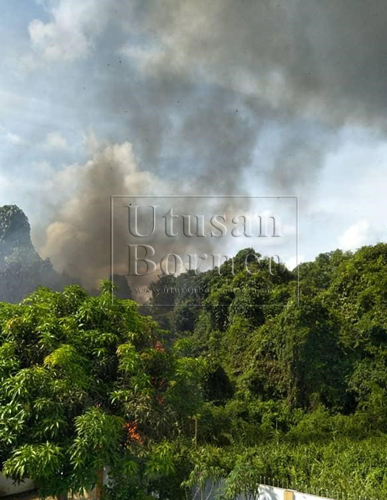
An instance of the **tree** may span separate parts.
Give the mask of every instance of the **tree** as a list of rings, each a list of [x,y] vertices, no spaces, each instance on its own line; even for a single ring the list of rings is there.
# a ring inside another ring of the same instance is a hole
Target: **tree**
[[[200,378],[203,367],[199,360],[180,357],[164,348],[160,331],[152,318],[140,316],[133,301],[116,299],[112,293],[112,283],[104,282],[98,297],[90,297],[78,286],[69,286],[61,294],[41,287],[19,305],[0,304],[0,451],[3,473],[19,481],[27,476],[34,480],[43,495],[63,495],[95,487],[102,466],[110,469],[112,480],[105,493],[108,498],[120,498],[122,488],[132,491],[131,498],[146,498],[155,487],[154,481],[157,476],[171,473],[173,466],[172,451],[175,442],[190,426],[190,418],[201,404]]]

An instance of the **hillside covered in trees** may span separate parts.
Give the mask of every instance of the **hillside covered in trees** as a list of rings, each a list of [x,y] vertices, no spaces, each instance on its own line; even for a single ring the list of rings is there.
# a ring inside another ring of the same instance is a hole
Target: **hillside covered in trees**
[[[111,296],[111,284],[104,283],[98,297],[91,297],[78,286],[69,286],[62,293],[40,288],[19,305],[3,303],[0,307],[0,449],[3,472],[13,478],[32,477],[43,493],[60,495],[95,486],[101,466],[109,466],[112,480],[105,489],[102,497],[111,500],[160,498],[166,500],[185,499],[192,487],[204,487],[208,480],[224,482],[223,499],[234,500],[242,491],[252,495],[265,477],[307,492],[323,492],[333,498],[359,498],[359,491],[366,498],[382,499],[387,495],[387,321],[387,244],[363,248],[353,254],[338,251],[319,255],[314,262],[302,264],[293,273],[278,263],[270,268],[268,261],[250,262],[247,274],[244,264],[250,248],[241,252],[231,261],[219,268],[202,274],[186,273],[176,277],[164,276],[152,285],[153,299],[145,306]]]
[[[316,487],[358,495],[365,487],[370,497],[383,498],[387,487],[386,464],[387,396],[387,244],[379,244],[372,247],[364,247],[355,253],[336,251],[320,255],[312,262],[302,264],[293,273],[278,264],[270,271],[268,263],[249,263],[249,269],[256,272],[250,276],[244,269],[245,257],[254,250],[247,249],[239,253],[234,260],[234,274],[230,261],[218,269],[197,276],[185,274],[175,278],[162,276],[156,284],[151,312],[171,333],[171,340],[183,346],[186,354],[205,357],[209,370],[205,385],[206,406],[200,418],[199,440],[220,448],[240,451],[241,445],[250,451],[247,460],[250,472],[256,466],[257,474],[282,480],[284,484],[309,484],[313,493]]]
[[[354,254],[338,251],[319,255],[314,262],[301,264],[293,273],[278,264],[270,269],[267,262],[249,264],[250,274],[244,270],[245,256],[255,251],[247,249],[239,253],[234,260],[234,274],[230,260],[219,269],[198,275],[184,274],[176,278],[163,276],[154,286],[154,296],[150,310],[163,326],[170,331],[172,340],[182,338],[192,354],[205,356],[212,364],[215,374],[222,377],[224,385],[216,383],[209,389],[215,402],[223,402],[229,398],[258,405],[279,402],[291,409],[314,410],[322,406],[332,412],[349,415],[364,405],[370,406],[387,387],[386,359],[387,337],[387,245],[381,244],[372,247],[365,247]],[[286,422],[277,422],[277,428],[286,429]]]

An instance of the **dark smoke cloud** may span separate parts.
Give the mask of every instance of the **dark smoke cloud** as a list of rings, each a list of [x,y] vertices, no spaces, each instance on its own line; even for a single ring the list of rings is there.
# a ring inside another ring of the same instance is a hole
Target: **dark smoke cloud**
[[[283,1],[265,0],[259,2],[252,0],[215,0],[210,4],[203,0],[181,2],[174,0],[155,4],[145,10],[144,27],[155,39],[154,51],[148,50],[149,57],[142,63],[149,74],[170,73],[177,75],[184,73],[195,81],[201,79],[214,82],[268,100],[273,106],[280,105],[297,113],[312,114],[314,119],[321,117],[331,122],[339,122],[349,120],[384,121],[383,104],[385,100],[386,55],[385,48],[387,38],[384,23],[387,13],[387,5],[382,0],[329,0],[325,2],[292,0]],[[136,58],[137,51],[129,46],[128,53]]]
[[[374,127],[384,133],[385,124],[387,33],[384,26],[387,13],[387,5],[384,1],[336,0],[261,0],[209,0],[121,1],[116,0],[104,14],[108,17],[105,31],[93,39],[94,49],[90,56],[90,71],[96,78],[91,80],[96,106],[111,126],[108,139],[112,143],[80,169],[68,169],[77,186],[74,197],[58,209],[48,231],[44,252],[53,258],[54,263],[90,280],[108,270],[108,200],[111,194],[161,192],[215,194],[243,193],[253,189],[249,180],[261,177],[276,194],[299,194],[306,199],[312,193],[327,154],[337,147],[340,129],[347,125]],[[278,131],[277,145],[272,156],[267,155],[262,136],[269,126]],[[129,154],[130,146],[121,144],[124,139],[131,143],[139,160]]]

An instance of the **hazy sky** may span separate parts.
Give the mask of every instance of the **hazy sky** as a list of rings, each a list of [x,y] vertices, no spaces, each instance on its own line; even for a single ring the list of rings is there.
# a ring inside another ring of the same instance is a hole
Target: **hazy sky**
[[[387,3],[382,0],[269,0],[3,0],[0,36],[0,204],[16,203],[28,214],[33,228],[33,238],[40,251],[54,260],[79,243],[80,252],[84,241],[99,243],[101,211],[93,208],[107,203],[106,194],[116,194],[116,190],[151,192],[270,195],[300,195],[300,256],[309,261],[318,253],[340,248],[349,249],[386,240],[387,145],[386,141],[387,65]]]

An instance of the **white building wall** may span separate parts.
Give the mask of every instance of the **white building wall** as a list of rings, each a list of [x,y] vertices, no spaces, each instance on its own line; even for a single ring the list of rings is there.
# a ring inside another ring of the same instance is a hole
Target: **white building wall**
[[[0,473],[0,497],[8,495],[20,493],[35,489],[34,488],[34,484],[32,480],[28,479],[25,480],[19,484],[17,483],[15,484],[13,480],[6,478]]]
[[[314,495],[302,493],[295,491],[291,490],[287,490],[280,488],[269,486],[260,486],[260,491],[259,496],[256,500],[286,500],[285,492],[289,491],[293,491],[293,500],[327,500],[326,497],[319,497]]]
[[[327,498],[285,489],[266,485],[260,485],[259,490],[259,494],[256,498],[256,500],[332,500]],[[221,490],[223,486],[220,484],[216,485],[212,485],[209,483],[203,496],[202,497],[199,490],[193,491],[192,500],[214,500]],[[247,500],[244,496],[240,496],[237,500]],[[248,500],[250,500],[250,496]]]

